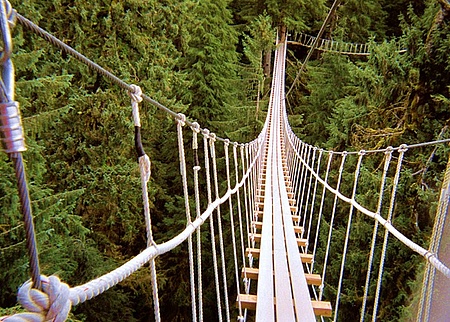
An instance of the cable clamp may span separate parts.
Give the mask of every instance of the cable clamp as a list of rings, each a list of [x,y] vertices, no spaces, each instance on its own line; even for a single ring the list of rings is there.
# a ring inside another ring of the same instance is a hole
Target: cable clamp
[[[1,119],[0,131],[2,135],[2,139],[3,145],[6,153],[14,153],[26,151],[25,141],[24,136],[21,118],[19,108],[19,103],[14,101],[15,102],[0,103],[0,121]]]

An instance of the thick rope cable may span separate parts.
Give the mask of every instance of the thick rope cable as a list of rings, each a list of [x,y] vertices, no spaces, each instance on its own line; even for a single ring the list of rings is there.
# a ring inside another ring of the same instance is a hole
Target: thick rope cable
[[[351,204],[348,217],[347,227],[344,244],[342,257],[341,264],[339,279],[337,292],[335,305],[334,316],[335,316],[334,321],[337,321],[338,315],[338,311],[342,286],[345,266],[349,240],[350,236],[350,231],[352,222],[352,218],[354,210],[354,206]],[[363,150],[360,153],[354,175],[354,181],[352,195],[352,200],[356,199],[356,194],[362,161],[365,154]]]
[[[363,322],[365,318],[366,307],[370,283],[371,274],[375,251],[378,229],[378,221],[375,221],[373,231],[367,270],[365,283],[364,290],[363,301],[361,311],[360,322]],[[388,150],[390,151],[385,152],[384,163],[383,171],[380,185],[379,194],[376,213],[381,214],[384,192],[386,184],[387,173],[389,169],[392,156],[392,150]]]
[[[28,253],[31,277],[35,288],[41,289],[40,273],[40,269],[35,229],[33,219],[31,204],[22,152],[26,151],[24,134],[19,107],[19,103],[14,100],[15,92],[14,67],[11,57],[13,44],[11,36],[10,27],[14,25],[15,13],[8,1],[2,0],[0,7],[0,26],[2,34],[3,48],[0,59],[0,63],[2,67],[0,86],[0,125],[1,139],[5,151],[13,164],[16,177],[20,203],[24,224],[26,236],[26,247]]]
[[[190,211],[189,196],[187,179],[187,175],[185,155],[183,137],[183,128],[186,123],[186,116],[180,113],[177,122],[178,144],[179,155],[180,165],[180,172],[182,179],[183,190],[185,205],[186,221],[186,225],[190,225],[192,221]],[[190,281],[191,299],[192,317],[194,322],[198,321],[197,320],[197,313],[196,302],[195,283],[194,260],[193,251],[192,236],[188,236],[188,244]]]
[[[112,73],[80,53],[57,38],[28,19],[18,13],[17,12],[16,16],[19,23],[24,27],[46,40],[51,44],[55,46],[84,64],[92,70],[97,72],[109,79],[113,83],[128,92],[132,91],[131,85],[127,83]],[[142,94],[143,100],[172,116],[175,120],[178,119],[178,113],[172,110],[146,95],[147,94]],[[189,126],[193,126],[195,122],[192,122],[186,118],[185,123]],[[216,136],[216,140],[223,141],[226,139]]]
[[[226,266],[223,235],[222,222],[220,206],[216,210],[217,218],[218,222],[219,242],[219,246],[220,252],[222,273],[223,285],[224,300],[225,312],[227,321],[230,321],[230,315],[228,295]],[[211,155],[214,186],[215,194],[216,198],[220,197],[219,196],[219,188],[218,179],[217,162],[215,144],[215,136],[213,136],[210,141]]]
[[[382,279],[384,270],[384,266],[387,248],[388,242],[389,232],[390,231],[386,229],[385,231],[383,244],[380,262],[378,274],[377,285],[375,296],[372,320],[374,322],[377,320],[377,315],[380,295],[382,283]],[[390,202],[387,219],[387,223],[391,223],[392,218],[394,210],[396,196],[398,184],[400,176],[404,154],[408,148],[404,147],[399,150],[399,155],[397,163],[396,172],[394,178],[391,195]]]
[[[337,196],[335,193],[331,217],[329,225],[329,229],[327,243],[323,269],[322,274],[322,282],[320,286],[319,299],[320,300],[322,299],[324,287],[325,286],[324,282],[326,279],[326,273],[331,244],[332,234],[334,226],[334,222],[336,211],[338,200]],[[346,154],[342,154],[341,161],[339,169],[338,178],[336,186],[336,191],[339,191],[342,178],[342,175],[346,159]]]

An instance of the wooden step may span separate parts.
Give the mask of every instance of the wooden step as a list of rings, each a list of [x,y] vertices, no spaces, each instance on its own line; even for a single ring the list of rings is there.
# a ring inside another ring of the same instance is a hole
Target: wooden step
[[[295,225],[294,226],[294,232],[298,234],[301,234],[303,231],[303,227]],[[262,222],[258,221],[254,221],[253,220],[252,225],[254,225],[256,229],[262,229]]]
[[[332,307],[330,302],[320,301],[312,301],[311,302],[313,309],[315,315],[319,316],[332,317]],[[246,309],[252,310],[256,310],[257,299],[257,295],[245,294],[240,294],[237,300],[236,305],[238,308],[240,298],[241,308]],[[274,298],[274,303],[276,302]]]
[[[307,239],[297,238],[296,238],[298,246],[305,247],[307,243]],[[254,236],[253,237],[254,241],[259,243],[261,240],[262,235],[260,234],[254,233],[256,234],[250,234]]]
[[[313,255],[311,254],[300,253],[301,262],[304,263],[312,263],[313,259]],[[260,253],[260,249],[256,248],[247,248],[246,251],[246,255],[252,254],[253,258],[259,258]]]
[[[242,268],[242,270],[241,274],[243,278],[246,277],[253,280],[258,280],[259,270],[258,268],[254,268],[244,267],[246,268]],[[309,285],[313,285],[320,286],[322,282],[321,276],[318,274],[308,274],[304,273],[305,277],[308,284]]]
[[[258,216],[258,218],[262,218],[264,214],[264,212],[261,207],[261,209],[255,211],[255,214],[259,215]],[[291,215],[293,221],[296,222],[300,222],[300,216],[296,215]]]

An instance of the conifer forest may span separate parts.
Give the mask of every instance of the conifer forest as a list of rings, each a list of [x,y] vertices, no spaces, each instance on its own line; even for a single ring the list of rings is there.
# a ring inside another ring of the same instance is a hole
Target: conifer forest
[[[248,142],[257,137],[264,123],[270,91],[272,61],[278,27],[286,25],[290,38],[300,34],[317,35],[333,1],[321,0],[9,0],[16,11],[128,83],[137,84],[153,99],[231,141]],[[55,274],[70,285],[82,284],[117,267],[146,248],[146,234],[143,222],[139,172],[134,149],[134,130],[130,115],[130,99],[119,87],[17,23],[12,29],[17,101],[20,105],[28,148],[24,155],[43,275]],[[442,0],[342,0],[324,29],[323,38],[350,43],[370,44],[372,54],[365,56],[347,55],[315,50],[302,74],[295,81],[309,48],[293,44],[288,46],[286,70],[287,110],[292,128],[299,137],[310,144],[336,151],[374,149],[450,138],[450,1]],[[185,226],[185,207],[180,179],[175,120],[149,104],[141,104],[142,141],[153,165],[148,192],[156,243],[170,239]],[[399,184],[395,223],[414,240],[424,245],[429,244],[440,189],[450,150],[447,144],[435,148],[416,149],[406,162],[406,173]],[[30,278],[24,230],[14,172],[7,154],[1,152],[0,160],[0,316],[20,312],[21,308],[17,303],[17,288]],[[149,266],[145,267],[103,294],[72,309],[69,320],[96,322],[123,321],[154,321]],[[395,256],[383,281],[385,288],[378,321],[412,321],[418,300],[425,263],[421,257],[405,250],[399,241],[391,240],[387,253]],[[187,245],[183,244],[156,260],[162,321],[191,321]],[[364,283],[359,249],[370,248],[371,229],[365,221],[355,219],[355,243],[351,246],[348,270],[361,279],[344,285],[341,309],[346,321],[357,321],[362,298],[356,287]],[[203,266],[204,321],[217,321],[212,264]],[[376,187],[371,180],[371,171],[383,166],[375,158],[372,164],[366,164],[359,184],[374,192],[359,197],[376,206]],[[230,306],[234,308],[236,296],[230,289]],[[331,265],[330,272],[339,271],[339,262]],[[206,228],[202,237],[207,246],[209,239]],[[345,224],[335,229],[345,231]]]

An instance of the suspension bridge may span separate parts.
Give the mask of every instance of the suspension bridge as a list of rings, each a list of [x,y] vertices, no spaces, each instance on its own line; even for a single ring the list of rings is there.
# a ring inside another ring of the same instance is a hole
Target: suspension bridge
[[[15,165],[27,236],[32,279],[20,287],[17,298],[27,312],[1,317],[0,321],[64,321],[73,306],[93,298],[119,283],[146,264],[150,264],[155,321],[161,321],[156,264],[159,256],[186,242],[188,248],[192,321],[203,321],[203,286],[202,267],[207,264],[203,255],[202,229],[209,229],[218,321],[237,319],[241,321],[313,321],[319,320],[347,321],[345,314],[339,315],[345,284],[356,273],[345,270],[352,242],[352,222],[364,220],[372,227],[372,234],[362,267],[364,281],[357,292],[362,301],[353,310],[359,312],[360,320],[377,320],[383,287],[392,287],[383,283],[388,245],[392,235],[405,249],[422,256],[426,265],[420,301],[417,305],[417,321],[446,321],[436,319],[443,311],[436,306],[447,297],[450,277],[449,247],[443,247],[450,225],[447,219],[449,194],[450,166],[445,172],[431,244],[428,248],[417,244],[393,225],[398,187],[404,160],[411,150],[450,142],[445,140],[356,152],[327,151],[301,141],[290,128],[285,106],[285,66],[287,39],[284,33],[280,31],[275,54],[270,101],[263,129],[256,139],[248,143],[231,142],[188,120],[185,115],[177,114],[144,94],[138,86],[126,83],[12,10],[6,1],[2,1],[0,16],[3,37],[1,114],[4,149]],[[41,276],[34,229],[21,153],[26,149],[18,105],[14,99],[14,81],[9,23],[13,14],[27,30],[34,32],[103,75],[126,91],[131,98],[131,113],[135,128],[144,214],[147,237],[147,248],[120,267],[83,285],[71,287],[55,276]],[[150,176],[150,159],[140,141],[140,125],[139,107],[142,102],[150,103],[173,116],[175,123],[186,216],[186,226],[176,237],[157,244],[153,238],[147,188]],[[381,168],[376,174],[379,187],[374,207],[362,203],[364,192],[359,189],[358,183],[365,170],[364,166],[370,156],[381,159]],[[205,155],[203,160],[197,160],[191,172],[187,170],[185,136],[190,132],[193,153]],[[206,207],[201,201],[199,182],[206,182]],[[232,261],[227,260],[224,249],[226,243],[232,243]],[[225,174],[218,171],[217,159],[225,160]],[[340,270],[329,272],[330,261],[339,262]],[[234,279],[227,277],[227,265],[231,261]],[[223,230],[228,225],[232,239],[227,240]],[[338,237],[335,228],[338,224],[346,228]],[[221,194],[218,186],[226,181],[226,191]],[[230,285],[236,286],[237,294],[229,294]],[[224,212],[230,216],[228,222],[222,219]],[[448,310],[443,313],[444,319],[449,316]],[[337,217],[347,219],[337,223]]]

